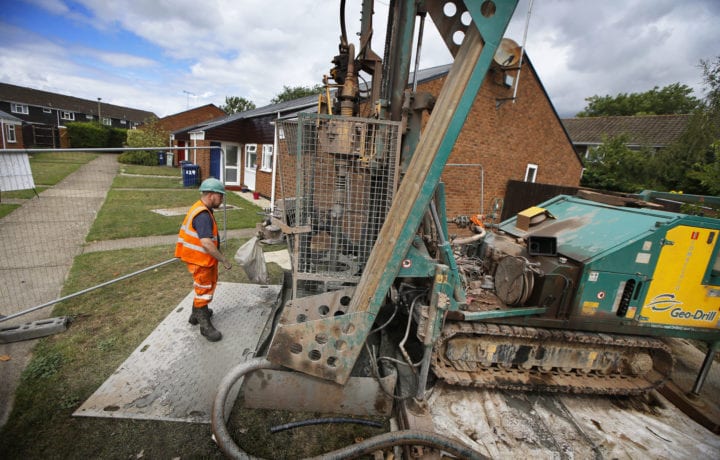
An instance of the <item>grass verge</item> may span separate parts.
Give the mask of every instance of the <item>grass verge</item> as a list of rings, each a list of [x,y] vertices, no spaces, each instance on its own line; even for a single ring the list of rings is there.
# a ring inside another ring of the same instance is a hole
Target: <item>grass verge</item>
[[[182,170],[179,168],[164,166],[148,166],[136,165],[122,164],[120,170],[122,174],[141,175],[160,176],[164,176],[180,178],[182,177]]]
[[[30,163],[34,181],[36,185],[42,185],[51,186],[56,184],[83,165],[97,158],[97,154],[77,152],[65,152],[61,153],[47,152],[45,153],[35,153],[30,156]]]
[[[179,228],[185,215],[165,216],[152,211],[156,209],[188,208],[200,197],[197,189],[172,190],[160,189],[150,191],[143,189],[111,189],[108,194],[105,202],[87,236],[87,242],[123,238],[175,234]],[[229,193],[225,196],[227,204],[236,207],[227,211],[227,229],[252,228],[262,219],[261,208],[234,194]],[[221,229],[224,221],[221,208],[215,214]]]

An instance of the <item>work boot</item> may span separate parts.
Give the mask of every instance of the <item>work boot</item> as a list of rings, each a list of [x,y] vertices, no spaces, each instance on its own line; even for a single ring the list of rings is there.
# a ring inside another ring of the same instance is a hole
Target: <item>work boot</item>
[[[200,308],[195,308],[195,306],[191,307],[192,311],[188,321],[191,325],[197,325],[199,321],[199,312]],[[210,308],[206,307],[208,312],[209,312],[209,317],[213,317],[213,310]]]
[[[199,308],[196,316],[198,320],[200,327],[200,332],[208,341],[215,342],[221,340],[222,336],[220,332],[216,330],[210,320],[210,315],[209,310],[207,306]]]

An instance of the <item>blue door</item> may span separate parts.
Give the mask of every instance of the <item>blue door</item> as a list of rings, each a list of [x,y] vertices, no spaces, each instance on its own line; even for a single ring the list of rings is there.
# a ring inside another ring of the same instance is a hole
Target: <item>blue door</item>
[[[221,171],[221,151],[220,146],[222,145],[218,142],[211,142],[210,161],[210,176],[222,180]]]

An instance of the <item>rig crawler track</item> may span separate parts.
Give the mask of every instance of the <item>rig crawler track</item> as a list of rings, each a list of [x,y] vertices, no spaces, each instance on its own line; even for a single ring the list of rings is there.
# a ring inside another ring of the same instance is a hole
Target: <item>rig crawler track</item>
[[[587,332],[577,332],[483,323],[451,322],[445,324],[442,336],[437,342],[433,360],[433,369],[438,378],[455,385],[515,390],[591,394],[612,394],[627,395],[643,393],[660,386],[670,377],[674,363],[670,349],[659,339]]]

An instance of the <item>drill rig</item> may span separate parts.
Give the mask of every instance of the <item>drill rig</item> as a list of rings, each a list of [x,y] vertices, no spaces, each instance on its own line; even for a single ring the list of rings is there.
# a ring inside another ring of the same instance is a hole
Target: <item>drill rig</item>
[[[479,1],[391,0],[385,48],[382,58],[371,49],[373,1],[363,1],[359,49],[348,42],[344,26],[344,0],[341,5],[342,36],[317,114],[301,113],[296,120],[282,122],[286,152],[283,158],[281,215],[273,220],[286,233],[293,266],[266,354],[225,377],[229,382],[258,369],[289,369],[344,386],[362,362],[370,361],[378,374],[378,363],[402,362],[397,371],[409,377],[413,402],[421,408],[428,383],[437,378],[458,385],[518,390],[604,394],[637,394],[661,386],[672,372],[673,356],[659,337],[687,337],[709,343],[707,368],[720,343],[717,314],[720,307],[720,265],[718,261],[720,221],[657,211],[620,210],[571,197],[558,197],[488,231],[478,228],[475,236],[450,241],[448,222],[468,220],[447,218],[444,192],[440,176],[503,37],[517,2],[513,0]],[[408,87],[416,17],[420,17],[421,38],[425,16],[430,15],[455,60],[437,100]],[[213,416],[213,428],[225,453],[238,454],[224,427],[224,399],[228,394],[219,392]],[[426,444],[465,456],[474,455],[436,438]],[[425,444],[424,436],[410,433],[405,444]],[[360,83],[360,72],[371,75],[371,83]],[[367,345],[380,334],[385,344]],[[676,257],[685,260],[677,269]],[[425,125],[422,114],[431,113]]]

